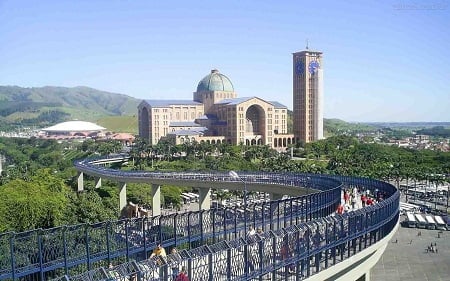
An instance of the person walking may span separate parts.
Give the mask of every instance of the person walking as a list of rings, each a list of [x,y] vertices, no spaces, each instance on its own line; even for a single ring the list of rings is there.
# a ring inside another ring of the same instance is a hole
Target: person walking
[[[172,280],[176,280],[176,279],[180,272],[179,268],[179,264],[178,261],[181,261],[181,257],[177,250],[178,249],[174,247],[171,251],[171,256],[172,254],[173,258],[176,262],[171,266],[172,274]]]
[[[354,194],[351,198],[351,201],[352,209],[355,209],[356,203],[356,197]]]
[[[159,243],[152,253],[150,257],[158,256],[165,257],[167,255],[165,250],[160,243]]]

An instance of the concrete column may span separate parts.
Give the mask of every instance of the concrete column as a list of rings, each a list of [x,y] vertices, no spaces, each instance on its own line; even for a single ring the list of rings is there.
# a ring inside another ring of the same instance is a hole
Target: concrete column
[[[79,192],[84,190],[84,177],[83,172],[79,172],[78,175],[78,187],[77,191],[79,191]]]
[[[151,187],[152,199],[152,214],[153,216],[157,216],[161,215],[161,189],[160,185],[154,184],[153,183]]]
[[[124,207],[125,208],[127,204],[126,191],[126,183],[124,182],[119,182],[119,191],[120,189],[119,196],[119,211],[122,211]]]
[[[95,188],[100,188],[102,184],[102,180],[101,177],[98,177],[96,180]]]
[[[199,210],[209,210],[211,205],[211,196],[210,198],[211,189],[209,188],[199,188],[199,196],[200,194],[199,201]]]
[[[370,281],[371,277],[370,279],[370,268],[365,274],[365,281]]]
[[[270,193],[270,200],[272,201],[277,200],[281,200],[283,196],[284,195],[280,194]]]

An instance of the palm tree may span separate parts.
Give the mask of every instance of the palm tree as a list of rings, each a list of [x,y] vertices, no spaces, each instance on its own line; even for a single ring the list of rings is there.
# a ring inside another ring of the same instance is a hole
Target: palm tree
[[[137,137],[130,151],[130,155],[133,161],[133,166],[137,165],[138,166],[141,171],[142,169],[142,156],[145,152],[148,145],[147,140],[143,138]]]

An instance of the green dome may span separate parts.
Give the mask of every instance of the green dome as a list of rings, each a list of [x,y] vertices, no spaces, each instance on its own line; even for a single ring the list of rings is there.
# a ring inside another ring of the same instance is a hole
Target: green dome
[[[199,83],[197,87],[197,92],[208,91],[223,91],[234,92],[233,84],[232,83],[229,78],[222,74],[216,69],[212,69],[210,74],[204,77]]]

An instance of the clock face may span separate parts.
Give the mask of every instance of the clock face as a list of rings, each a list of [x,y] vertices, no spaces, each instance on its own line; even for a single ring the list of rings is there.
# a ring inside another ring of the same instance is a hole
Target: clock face
[[[297,75],[302,75],[304,72],[304,66],[303,62],[299,61],[298,61],[295,66],[295,70]]]
[[[311,74],[315,73],[320,66],[318,61],[311,61],[309,64],[309,65],[308,69]]]

